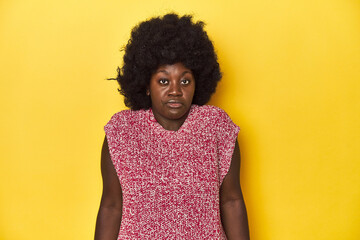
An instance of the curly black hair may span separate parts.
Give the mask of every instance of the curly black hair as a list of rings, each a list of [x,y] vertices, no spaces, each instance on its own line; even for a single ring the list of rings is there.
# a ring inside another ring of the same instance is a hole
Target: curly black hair
[[[180,18],[177,14],[171,13],[142,22],[133,28],[130,39],[124,49],[123,66],[117,69],[119,75],[113,80],[117,80],[120,86],[119,92],[124,96],[125,105],[133,110],[146,109],[151,108],[151,101],[150,97],[146,95],[152,73],[161,65],[174,64],[180,62],[192,71],[196,84],[193,100],[192,104],[202,105],[206,104],[210,99],[211,95],[215,92],[217,84],[221,77],[220,69],[216,54],[212,43],[204,29],[205,24],[201,21],[194,23],[191,15],[185,15]]]

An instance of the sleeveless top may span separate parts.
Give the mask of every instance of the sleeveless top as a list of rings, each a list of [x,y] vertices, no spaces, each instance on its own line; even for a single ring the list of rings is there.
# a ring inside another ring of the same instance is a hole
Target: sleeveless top
[[[205,106],[192,105],[186,120],[177,131],[166,130],[157,122],[151,110],[124,110],[113,115],[111,119],[104,128],[108,143],[110,155],[121,184],[123,196],[123,207],[121,224],[118,239],[226,239],[221,222],[219,200],[219,192],[221,184],[229,169],[239,128],[222,109],[214,106],[204,105]]]

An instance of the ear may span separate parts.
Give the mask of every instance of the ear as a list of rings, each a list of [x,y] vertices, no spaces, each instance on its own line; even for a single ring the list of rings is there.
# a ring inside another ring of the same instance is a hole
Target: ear
[[[146,95],[149,96],[150,96],[150,91],[147,87],[146,91]]]

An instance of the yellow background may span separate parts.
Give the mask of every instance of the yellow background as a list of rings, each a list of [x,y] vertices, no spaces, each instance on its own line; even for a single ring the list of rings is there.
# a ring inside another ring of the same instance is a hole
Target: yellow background
[[[1,101],[0,138],[0,240],[92,239],[101,192],[100,151],[104,135],[103,127],[113,113],[123,109],[122,98],[117,92],[117,82],[104,80],[115,75],[116,66],[121,65],[122,53],[118,51],[128,40],[131,28],[141,20],[173,10],[180,14],[191,13],[208,24],[206,28],[216,47],[224,76],[216,94],[210,102],[225,109],[242,130],[239,136],[242,158],[241,180],[249,217],[252,240],[360,240],[360,67],[360,2],[353,0],[310,0],[196,1],[192,0],[174,1],[109,1],[69,0],[57,1],[35,0],[9,0],[0,2],[0,95]]]

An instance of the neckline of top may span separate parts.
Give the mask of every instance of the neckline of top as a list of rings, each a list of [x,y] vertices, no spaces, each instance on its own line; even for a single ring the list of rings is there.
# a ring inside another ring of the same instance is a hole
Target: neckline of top
[[[192,104],[190,108],[189,112],[185,120],[178,130],[168,130],[163,127],[156,119],[151,108],[150,107],[147,111],[147,118],[150,125],[154,126],[154,129],[161,133],[177,134],[181,132],[185,129],[188,124],[189,121],[192,117],[195,109],[197,105],[193,104]]]

